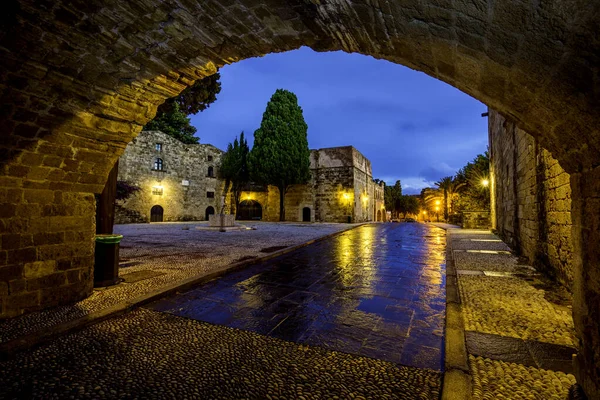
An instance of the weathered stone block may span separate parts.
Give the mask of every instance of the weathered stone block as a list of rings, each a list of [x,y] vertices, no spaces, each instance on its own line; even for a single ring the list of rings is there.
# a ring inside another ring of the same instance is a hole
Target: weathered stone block
[[[56,271],[56,260],[50,260],[48,261],[38,261],[30,263],[25,264],[23,269],[24,273],[24,277],[29,279],[32,278],[37,278],[52,274]]]

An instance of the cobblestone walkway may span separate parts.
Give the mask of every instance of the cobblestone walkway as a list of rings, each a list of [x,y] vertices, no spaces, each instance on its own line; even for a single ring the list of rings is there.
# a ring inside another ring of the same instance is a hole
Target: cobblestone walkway
[[[445,308],[445,231],[421,223],[366,225],[221,278],[185,293],[161,300],[149,306],[153,309],[203,321],[248,330],[286,340],[388,361],[414,367],[441,370],[443,361],[443,339]]]
[[[448,229],[448,241],[452,252],[458,279],[462,312],[466,333],[466,341],[473,384],[473,399],[540,399],[567,399],[569,388],[576,382],[572,372],[571,356],[574,352],[574,330],[569,296],[557,286],[551,284],[531,267],[519,264],[517,259],[499,238],[488,231]]]
[[[221,232],[195,229],[199,227],[205,227],[206,223],[185,223],[137,224],[115,226],[115,233],[123,235],[120,254],[120,276],[125,279],[124,283],[104,289],[95,289],[92,295],[84,300],[69,306],[59,307],[0,322],[0,342],[5,342],[39,330],[82,317],[94,312],[106,309],[119,303],[132,300],[158,289],[195,276],[200,276],[226,268],[231,264],[246,259],[251,259],[267,254],[275,248],[283,248],[295,245],[351,227],[351,224],[306,224],[253,222],[245,225],[256,227],[256,230]]]
[[[400,366],[393,363],[288,342],[247,331],[214,325],[168,314],[140,309],[123,316],[95,325],[75,334],[65,336],[36,350],[19,354],[15,360],[0,362],[0,398],[5,399],[100,399],[326,399],[439,399],[440,374],[432,371]]]

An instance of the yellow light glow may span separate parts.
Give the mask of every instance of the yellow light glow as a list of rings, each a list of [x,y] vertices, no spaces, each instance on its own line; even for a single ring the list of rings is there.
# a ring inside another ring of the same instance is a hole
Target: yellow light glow
[[[369,197],[365,195],[362,196],[362,201],[365,202],[367,202],[369,199]]]
[[[427,213],[427,211],[424,210],[423,213],[425,216]]]
[[[436,200],[435,203],[435,204],[439,206],[440,204],[440,200]]]
[[[482,182],[481,182],[484,187],[487,187],[489,184],[489,180],[487,179],[483,179]]]
[[[435,208],[436,211],[439,211],[439,207],[437,205]]]
[[[342,197],[343,197],[344,200],[349,200],[350,198],[350,197],[349,193],[343,193]]]

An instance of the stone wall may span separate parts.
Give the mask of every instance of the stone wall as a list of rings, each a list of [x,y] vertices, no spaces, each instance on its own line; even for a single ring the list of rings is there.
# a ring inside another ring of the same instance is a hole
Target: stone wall
[[[494,110],[489,111],[489,132],[492,181],[494,228],[513,249],[526,258],[537,267],[544,270],[571,289],[573,281],[573,247],[571,233],[571,194],[569,174],[565,172],[549,152],[541,147],[532,136],[517,127]]]
[[[467,211],[462,213],[462,229],[490,229],[490,211]]]
[[[211,206],[218,214],[225,183],[216,178],[221,157],[223,152],[212,145],[202,144],[187,145],[159,131],[144,131],[128,145],[119,162],[119,173],[118,178],[139,186],[141,190],[119,205],[128,210],[133,210],[150,221],[151,208],[156,205],[163,207],[164,212],[163,221],[206,220],[206,209]],[[117,222],[129,222],[125,213],[119,212],[117,216]],[[162,161],[162,170],[157,170],[154,164],[159,157]],[[215,197],[208,197],[207,192],[212,192]],[[160,151],[155,148],[158,143],[161,147]],[[207,173],[212,168],[212,177]]]

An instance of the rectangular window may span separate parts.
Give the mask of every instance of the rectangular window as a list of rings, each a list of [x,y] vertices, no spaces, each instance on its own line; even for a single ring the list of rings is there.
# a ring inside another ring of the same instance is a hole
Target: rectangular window
[[[156,143],[155,146],[155,150],[159,152],[163,151],[162,150],[162,143]]]
[[[215,193],[210,191],[208,191],[207,194],[207,198],[214,198]]]
[[[213,156],[212,155],[208,155],[207,157],[207,161],[212,161],[213,160]]]

